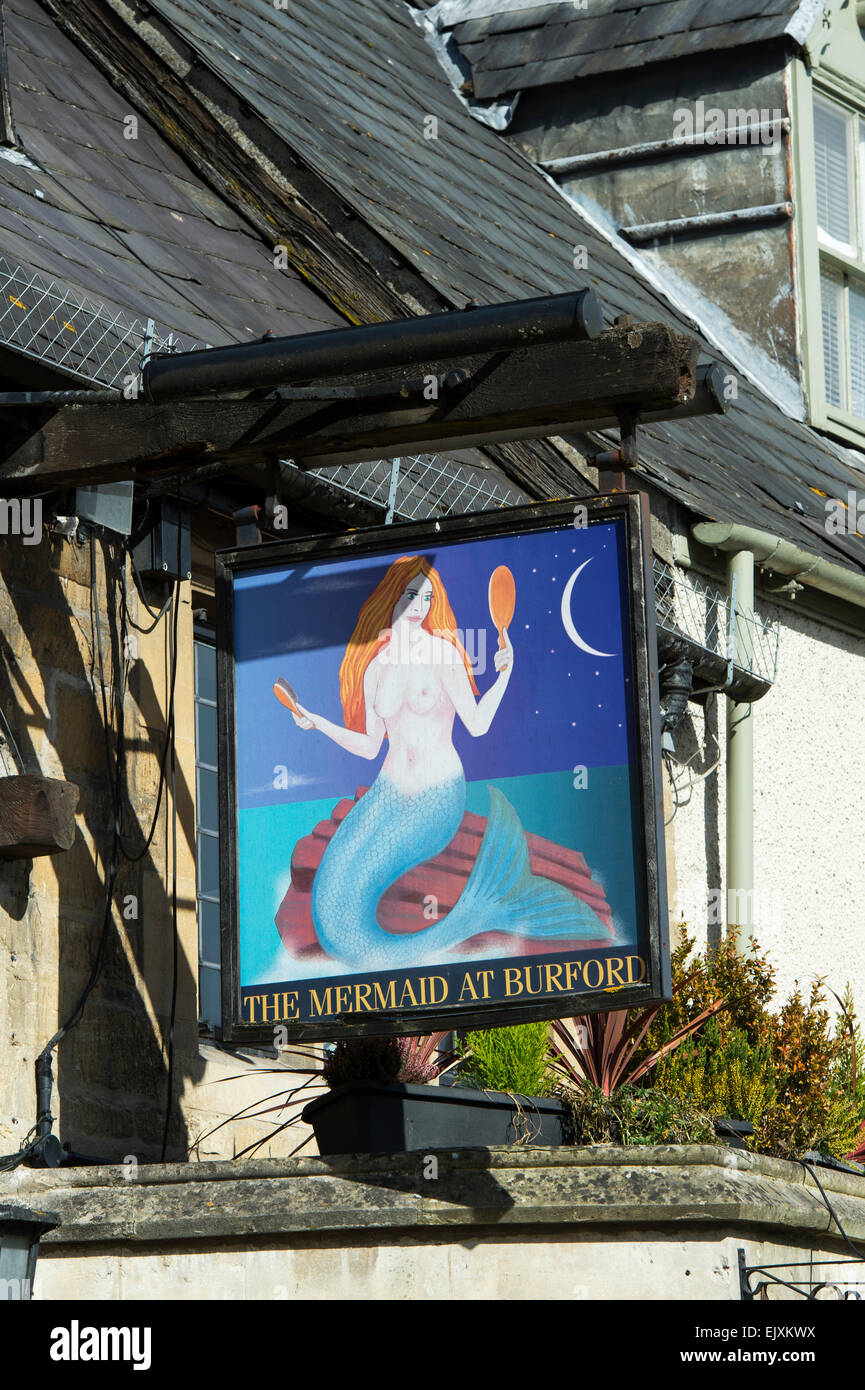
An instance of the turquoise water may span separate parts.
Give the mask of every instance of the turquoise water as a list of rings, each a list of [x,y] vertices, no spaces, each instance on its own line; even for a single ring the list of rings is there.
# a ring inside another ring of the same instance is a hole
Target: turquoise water
[[[525,830],[582,852],[594,877],[603,885],[621,944],[636,942],[643,913],[639,887],[643,866],[635,861],[637,836],[631,813],[631,770],[626,766],[589,768],[586,787],[577,786],[572,772],[556,772],[468,783],[466,809],[486,817],[489,807],[488,785],[495,785],[513,805]],[[290,883],[290,859],[294,845],[320,821],[329,818],[335,803],[333,797],[309,802],[241,809],[238,820],[241,979],[243,986],[310,976],[309,964],[294,961],[283,948],[273,919]]]

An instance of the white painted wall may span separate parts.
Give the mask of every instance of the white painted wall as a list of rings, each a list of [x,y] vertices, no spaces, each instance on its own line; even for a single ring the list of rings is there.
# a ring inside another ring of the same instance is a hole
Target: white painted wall
[[[524,1300],[528,1289],[537,1300],[682,1301],[739,1301],[738,1250],[744,1248],[749,1266],[807,1259],[814,1249],[715,1230],[699,1231],[684,1224],[675,1232],[653,1228],[588,1235],[573,1227],[566,1231],[539,1229],[526,1238],[520,1233],[482,1233],[462,1241],[436,1234],[377,1233],[376,1242],[354,1245],[350,1235],[335,1241],[309,1241],[297,1246],[238,1240],[232,1250],[200,1242],[198,1248],[149,1246],[131,1258],[126,1245],[103,1246],[97,1254],[79,1247],[75,1253],[42,1247],[32,1297],[43,1302],[73,1298],[78,1301],[173,1300],[355,1301],[362,1290],[364,1300]],[[840,1262],[829,1273],[843,1281],[848,1272]],[[816,1258],[831,1258],[834,1252],[817,1250]]]
[[[805,595],[800,612],[774,605],[758,592],[757,606],[761,616],[780,619],[777,683],[753,708],[755,753],[755,915],[757,939],[776,965],[779,995],[785,998],[797,980],[806,986],[816,973],[841,994],[849,978],[861,1017],[865,1017],[865,713],[865,613],[862,636],[854,636],[808,614]],[[725,698],[718,696],[716,722],[722,761],[716,772],[691,786],[689,803],[680,807],[666,829],[671,924],[685,918],[700,947],[718,936],[719,928],[710,921],[711,893],[725,891]],[[703,712],[693,703],[676,736],[676,755],[687,757],[700,747],[693,765],[701,771],[718,757],[718,747],[708,735]],[[668,818],[673,812],[670,778],[664,774]],[[682,796],[688,797],[688,774],[683,774]]]

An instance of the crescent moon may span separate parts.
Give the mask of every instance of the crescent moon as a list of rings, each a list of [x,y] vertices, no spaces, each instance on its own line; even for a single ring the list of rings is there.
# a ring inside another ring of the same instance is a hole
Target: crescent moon
[[[608,653],[597,650],[586,643],[580,635],[574,624],[571,609],[571,601],[573,589],[577,579],[592,557],[577,568],[569,578],[562,595],[561,611],[562,621],[566,632],[571,641],[585,653],[598,657],[612,657],[616,653]]]

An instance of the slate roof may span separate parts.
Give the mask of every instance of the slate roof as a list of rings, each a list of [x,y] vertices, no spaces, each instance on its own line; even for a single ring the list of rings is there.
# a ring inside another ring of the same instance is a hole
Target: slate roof
[[[135,110],[34,0],[4,0],[12,111],[19,142],[38,170],[0,158],[0,275],[5,291],[0,309],[0,342],[24,342],[24,329],[37,331],[43,287],[50,282],[112,316],[119,311],[125,324],[149,319],[186,337],[189,346],[244,341],[269,329],[286,334],[345,325],[331,305],[295,275],[274,269],[272,251],[225,201],[217,197],[140,115],[136,139],[124,138],[124,119]],[[93,333],[86,330],[87,312],[74,313],[74,300],[67,307],[70,349],[65,364],[93,378]],[[47,349],[47,328],[33,346]]]
[[[275,269],[272,247],[186,163],[35,0],[3,0],[13,114],[19,143],[35,168],[0,157],[0,345],[36,358],[48,370],[57,365],[89,381],[120,385],[126,372],[138,369],[146,320],[154,319],[157,350],[171,333],[180,348],[249,340],[269,329],[284,336],[346,326],[342,314],[292,270]],[[467,499],[488,505],[526,501],[526,495],[475,450],[448,459],[448,479],[439,482],[443,462],[426,456],[404,459],[396,499],[400,514],[451,510]],[[365,468],[361,495],[383,511],[389,495],[390,462]],[[358,495],[357,471],[346,465],[325,475],[350,494]],[[130,113],[137,115],[136,139],[123,136]],[[331,507],[334,499],[323,490],[319,503]]]
[[[596,231],[522,153],[471,116],[452,90],[432,48],[402,0],[294,0],[286,11],[265,0],[153,0],[149,5],[173,25],[213,71],[334,187],[348,204],[408,260],[439,293],[443,303],[493,302],[567,290],[592,282],[610,314],[630,311],[637,320],[661,320],[701,337],[696,324],[672,307],[612,241]],[[826,534],[823,494],[846,500],[848,489],[865,490],[861,459],[788,417],[759,390],[738,377],[739,398],[729,415],[640,428],[639,445],[643,469],[661,488],[701,516],[744,523],[788,539],[814,553],[856,569],[865,569],[865,542]],[[589,271],[574,271],[574,246],[585,246]],[[438,119],[437,139],[425,139],[429,115]],[[706,356],[720,357],[704,340]]]
[[[780,38],[799,7],[799,0],[721,0],[720,5],[701,0],[588,0],[583,9],[569,3],[538,5],[460,22],[446,21],[444,25],[470,69],[473,95],[480,99],[498,97],[508,92],[606,73]]]

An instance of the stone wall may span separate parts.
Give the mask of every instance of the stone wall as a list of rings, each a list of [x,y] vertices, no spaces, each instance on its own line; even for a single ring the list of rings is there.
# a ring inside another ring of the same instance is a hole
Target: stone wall
[[[113,835],[112,793],[116,739],[106,751],[99,660],[111,703],[122,659],[117,647],[120,572],[109,541],[109,581],[101,542],[46,536],[34,546],[10,536],[0,543],[0,700],[17,749],[3,743],[0,775],[25,772],[66,779],[79,788],[76,841],[68,852],[0,865],[0,1152],[14,1152],[36,1119],[34,1064],[39,1051],[72,1012],[87,982],[100,940]],[[173,979],[172,796],[167,781],[149,848],[144,845],[154,819],[169,697],[168,622],[164,618],[149,635],[130,627],[124,724],[127,753],[123,802],[124,839],[135,861],[120,859],[101,975],[78,1025],[61,1041],[55,1054],[54,1131],[75,1150],[107,1159],[145,1161],[159,1158],[168,1101],[168,1047]],[[276,1088],[261,1059],[230,1057],[200,1043],[197,1016],[197,940],[195,874],[195,785],[191,585],[181,584],[175,698],[176,746],[178,967],[169,1158],[184,1158],[202,1133]],[[204,1154],[227,1156],[273,1130],[269,1123],[247,1119],[237,1129],[227,1125],[205,1142]],[[127,572],[130,617],[144,628],[153,625]],[[251,1084],[215,1085],[216,1078],[248,1074]],[[160,585],[148,589],[149,603],[158,610],[164,598]],[[289,1152],[298,1141],[293,1137],[266,1151]]]
[[[824,1259],[839,1262],[813,1276],[846,1285],[860,1268],[839,1263],[848,1254],[813,1180],[800,1166],[714,1146],[548,1149],[514,1148],[374,1157],[355,1156],[94,1170],[22,1171],[0,1176],[0,1200],[56,1212],[63,1224],[43,1239],[33,1294],[38,1299],[420,1299],[479,1299],[740,1300],[739,1250],[749,1266]],[[852,1241],[865,1239],[865,1179],[823,1169],[819,1179]],[[788,1277],[808,1277],[801,1268]]]

